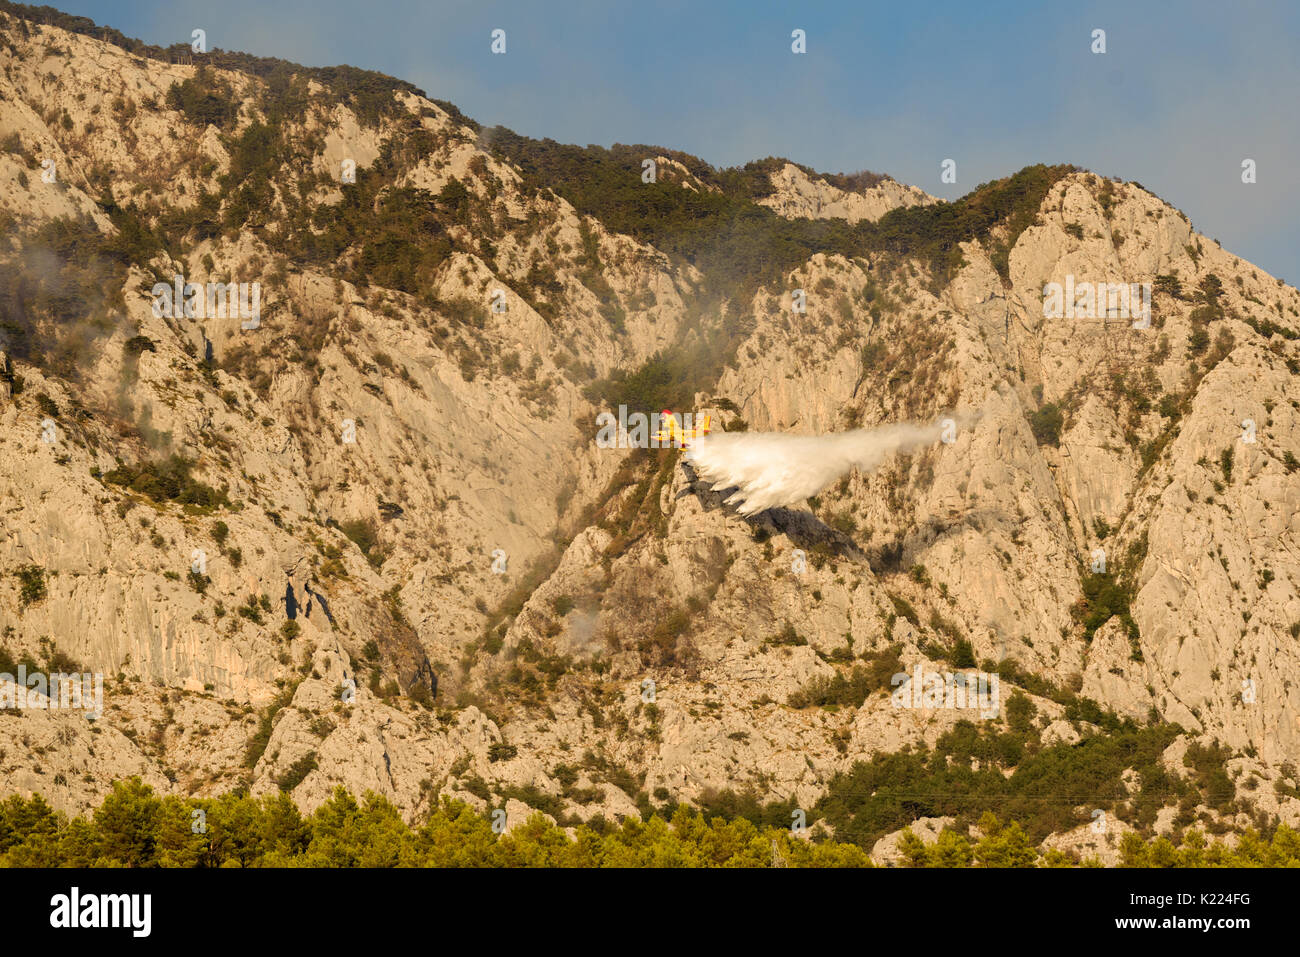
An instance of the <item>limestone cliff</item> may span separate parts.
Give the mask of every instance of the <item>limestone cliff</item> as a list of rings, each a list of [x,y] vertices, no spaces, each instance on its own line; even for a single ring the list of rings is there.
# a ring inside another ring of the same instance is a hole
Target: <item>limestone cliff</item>
[[[654,154],[692,216],[744,207],[775,234],[804,220],[843,220],[858,246],[813,250],[775,275],[724,273],[704,246],[687,254],[659,222],[636,225],[570,181],[547,183],[548,157],[408,88],[216,59],[196,67],[11,14],[0,18],[0,645],[12,659],[65,660],[105,676],[103,718],[39,709],[0,715],[0,780],[75,812],[93,805],[114,777],[133,774],[180,795],[285,788],[310,809],[339,785],[386,794],[414,820],[441,794],[589,819],[740,791],[807,809],[870,757],[950,742],[973,722],[1003,728],[1014,688],[1031,752],[1109,732],[1117,723],[1177,725],[1161,760],[1170,780],[1197,780],[1203,747],[1223,747],[1236,804],[1169,791],[1150,808],[1157,828],[1173,828],[1178,809],[1231,828],[1266,815],[1297,823],[1300,746],[1300,389],[1300,293],[1201,237],[1182,214],[1141,187],[1074,170],[1054,171],[1026,210],[992,187],[963,201],[997,210],[995,226],[933,241],[945,204],[890,179],[837,186],[788,162],[731,179],[672,153]],[[723,428],[807,433],[983,410],[953,441],[842,481],[808,504],[742,520],[694,482],[677,451],[599,448],[594,419],[618,397],[656,395],[679,355],[717,358],[711,376],[676,383]],[[951,673],[1002,672],[1004,700],[996,718],[945,707],[894,708],[890,677],[919,667]],[[159,310],[156,288],[193,282],[259,284],[259,315]],[[1151,284],[1149,319],[1082,306],[1045,316],[1045,286]],[[1073,808],[1052,841],[1079,847],[1097,797],[1061,795]],[[1137,784],[1105,805],[1140,817]]]

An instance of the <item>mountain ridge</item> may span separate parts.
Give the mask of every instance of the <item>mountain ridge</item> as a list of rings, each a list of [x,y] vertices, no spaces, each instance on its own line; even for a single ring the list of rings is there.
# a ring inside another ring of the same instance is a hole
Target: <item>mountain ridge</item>
[[[68,811],[91,808],[115,777],[137,772],[163,794],[289,793],[310,810],[343,785],[386,795],[412,821],[450,795],[481,809],[522,794],[573,817],[644,815],[671,800],[722,809],[734,791],[771,808],[793,808],[869,849],[913,818],[977,817],[997,801],[1017,806],[1035,840],[1067,840],[1100,807],[1143,833],[1172,833],[1195,821],[1226,830],[1299,819],[1295,557],[1298,293],[1195,234],[1184,216],[1144,190],[1066,166],[1032,166],[947,204],[900,193],[872,220],[781,215],[863,196],[892,180],[820,180],[781,160],[721,171],[664,148],[565,146],[486,129],[412,88],[337,90],[312,70],[263,65],[265,75],[144,58],[86,27],[36,26],[6,3],[0,57],[10,85],[0,106],[2,252],[0,621],[9,658],[53,661],[41,640],[108,677],[103,722],[34,711],[0,723],[6,779]],[[989,408],[953,442],[847,478],[809,504],[740,521],[692,481],[673,451],[596,449],[594,416],[616,407],[710,409],[722,427],[817,432]],[[977,666],[1008,683],[1002,716],[979,726],[958,711],[891,708],[889,678],[916,668],[970,674]],[[1066,278],[1152,284],[1150,330],[1110,318],[1044,316],[1043,286]],[[152,286],[184,281],[261,283],[259,328],[241,328],[241,318],[155,315]],[[1069,756],[1130,734],[1141,760]],[[1069,807],[1032,783],[1053,769],[1068,780]],[[890,798],[888,768],[912,789]],[[645,158],[664,174],[644,183]]]

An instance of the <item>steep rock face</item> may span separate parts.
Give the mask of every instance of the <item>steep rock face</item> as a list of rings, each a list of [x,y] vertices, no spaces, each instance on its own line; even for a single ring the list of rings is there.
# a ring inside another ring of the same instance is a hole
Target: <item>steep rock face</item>
[[[84,214],[94,234],[126,241],[125,204],[154,227],[238,191],[222,178],[260,124],[278,123],[292,149],[276,159],[255,229],[224,224],[225,204],[190,242],[151,247],[108,276],[122,296],[54,361],[0,339],[0,643],[13,655],[41,655],[42,639],[106,680],[104,718],[52,712],[0,719],[0,769],[12,788],[80,812],[124,773],[182,795],[285,788],[310,809],[339,785],[386,794],[413,820],[442,795],[588,818],[744,790],[809,809],[858,762],[1008,723],[1012,693],[1033,705],[1027,727],[1044,748],[1097,733],[1101,719],[1062,705],[1073,692],[1143,723],[1153,713],[1184,728],[1175,774],[1191,737],[1230,748],[1234,779],[1258,781],[1252,803],[1284,820],[1299,821],[1296,587],[1298,293],[1199,237],[1179,213],[1139,187],[1072,172],[1053,184],[1021,226],[966,240],[947,274],[923,258],[817,252],[772,283],[715,307],[698,268],[615,231],[528,177],[448,107],[405,91],[372,117],[310,80],[301,110],[277,121],[256,76],[208,67],[241,105],[225,126],[202,125],[167,105],[172,87],[200,75],[52,27],[20,31],[10,17],[0,63],[12,83],[0,104],[0,206],[13,220],[4,263],[60,276],[72,260],[42,228]],[[808,505],[741,519],[696,482],[677,451],[600,448],[595,441],[601,378],[642,368],[661,351],[706,352],[718,320],[735,334],[719,374],[694,400],[721,427],[815,434],[896,421],[960,421],[951,440],[834,483]],[[402,273],[398,244],[351,242],[324,257],[291,245],[301,210],[329,237],[327,208],[347,211],[369,176],[383,183],[365,202],[428,205],[427,243],[446,241],[445,256]],[[844,191],[787,164],[762,202],[786,218],[840,217],[862,223],[933,199],[892,181]],[[893,705],[894,675],[1004,670],[998,713]],[[261,319],[154,315],[151,287],[178,274],[193,282],[260,282]],[[1149,329],[1127,316],[1044,310],[1048,284],[1154,283]],[[174,453],[193,461],[189,476],[225,501],[186,501],[119,473]],[[663,156],[664,178],[698,194],[717,189]],[[1075,828],[1057,836],[1082,853],[1114,854]],[[868,671],[857,697],[826,689]],[[54,184],[38,176],[46,152],[60,171]],[[342,181],[344,160],[356,162],[359,183]]]
[[[1293,670],[1296,587],[1294,547],[1296,421],[1293,342],[1254,331],[1266,311],[1294,319],[1297,294],[1193,235],[1178,214],[1133,185],[1103,189],[1108,215],[1091,196],[1096,178],[1077,173],[1056,187],[1010,253],[1011,288],[1005,288],[978,249],[939,300],[914,281],[888,289],[916,318],[862,333],[840,304],[857,289],[874,289],[870,274],[854,263],[812,262],[789,285],[827,292],[810,297],[806,315],[793,314],[787,303],[758,304],[759,326],[720,388],[757,427],[819,432],[835,427],[832,411],[847,405],[850,421],[887,421],[905,416],[929,419],[977,406],[985,411],[968,442],[960,439],[920,466],[930,482],[902,524],[903,569],[919,563],[949,589],[981,655],[998,649],[1060,679],[1082,671],[1085,693],[1136,717],[1151,709],[1243,748],[1266,749],[1276,763],[1295,753],[1296,706],[1290,680],[1273,669]],[[1156,293],[1151,329],[1133,329],[1134,318],[1045,318],[1043,288],[1048,282],[1151,282],[1159,275],[1179,275],[1186,287],[1212,273],[1222,281],[1222,318],[1209,370],[1186,361],[1197,324],[1195,303]],[[1079,565],[1091,566],[1103,545],[1113,569],[1141,541],[1132,608],[1140,633],[1141,662],[1117,660],[1103,636],[1081,649],[1069,611],[1078,596]],[[825,509],[891,531],[891,473],[885,469],[827,496]],[[1070,408],[1058,447],[1037,445],[1026,415],[1049,401]],[[878,407],[940,368],[931,402],[918,408]],[[987,392],[1008,365],[1024,374],[1007,392]],[[917,356],[931,338],[948,359]],[[1061,227],[1082,224],[1082,242]]]
[[[310,270],[272,274],[275,245],[250,234],[201,242],[182,260],[127,277],[124,318],[87,349],[76,386],[23,367],[27,397],[43,393],[62,410],[53,442],[42,442],[44,415],[24,401],[4,408],[5,567],[34,564],[44,570],[49,595],[28,609],[7,601],[4,621],[20,646],[40,635],[58,636],[60,650],[112,673],[125,669],[146,682],[268,706],[290,675],[290,658],[309,662],[317,643],[356,655],[375,637],[404,691],[417,674],[447,671],[483,619],[474,602],[498,597],[545,544],[562,504],[581,508],[593,493],[558,447],[590,458],[597,480],[617,466],[586,451],[590,436],[575,429],[584,378],[644,358],[671,338],[692,280],[652,250],[582,220],[561,200],[522,196],[510,188],[518,175],[475,147],[476,134],[427,101],[415,97],[404,105],[442,143],[397,184],[439,190],[453,177],[491,199],[502,217],[550,223],[502,246],[499,268],[526,272],[539,250],[590,250],[610,296],[655,304],[629,308],[617,342],[594,294],[570,270],[563,272],[564,328],[544,319],[477,255],[454,252],[432,278],[433,312],[404,294],[356,287]],[[58,147],[58,176],[37,202],[7,192],[8,209],[23,221],[44,222],[87,209],[106,233],[114,229],[88,194],[84,173],[99,159],[113,168],[117,195],[186,195],[219,188],[223,167],[216,127],[198,129],[162,104],[171,85],[195,77],[195,68],[146,62],[84,37],[45,27],[9,53],[8,73],[23,78],[0,106],[0,132],[18,142],[4,162],[33,164],[49,140]],[[194,459],[205,480],[227,489],[240,510],[205,518],[115,490],[90,475],[113,470],[116,458],[139,462],[169,449]],[[195,281],[233,277],[262,284],[262,327],[242,330],[240,317],[156,317],[148,288],[173,272]],[[325,135],[312,167],[335,175],[346,157],[364,171],[393,129],[363,124],[343,106],[323,106],[302,116],[299,136]],[[160,176],[144,158],[163,153],[178,129],[213,153],[183,156],[185,175]],[[367,520],[376,528],[374,549],[387,555],[383,577],[336,528]],[[84,406],[113,408],[138,430],[124,445],[109,423],[69,411]],[[80,68],[34,79],[32,71],[50,47],[79,60]],[[302,609],[294,642],[267,640],[288,622],[288,593]],[[37,113],[70,117],[34,139],[26,134]],[[113,108],[112,138],[77,132]],[[201,594],[185,580],[201,549],[208,592]],[[219,71],[236,94],[257,88],[249,76]],[[124,345],[133,335],[149,347],[130,359]],[[508,573],[491,573],[499,549]],[[400,581],[401,599],[379,596]],[[246,106],[243,128],[261,119]],[[218,520],[226,529],[218,543],[210,530]],[[200,374],[205,353],[217,369]],[[504,309],[490,311],[498,289]],[[237,604],[258,617],[238,618]]]

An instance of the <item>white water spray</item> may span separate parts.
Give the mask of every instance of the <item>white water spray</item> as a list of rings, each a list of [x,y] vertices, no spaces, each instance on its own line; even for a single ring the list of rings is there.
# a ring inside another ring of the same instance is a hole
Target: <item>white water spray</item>
[[[711,433],[694,441],[684,455],[698,476],[716,492],[734,487],[738,490],[725,500],[742,515],[750,516],[771,508],[799,504],[855,468],[864,472],[874,471],[890,453],[908,452],[939,441],[944,435],[945,423],[930,425],[896,424],[817,436],[803,436],[780,433]]]

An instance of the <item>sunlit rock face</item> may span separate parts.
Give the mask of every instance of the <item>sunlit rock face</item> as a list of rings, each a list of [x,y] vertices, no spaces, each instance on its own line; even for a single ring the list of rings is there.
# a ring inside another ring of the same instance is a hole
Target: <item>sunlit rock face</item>
[[[579,211],[448,107],[401,89],[377,112],[303,77],[292,113],[279,114],[265,78],[206,67],[235,110],[202,124],[178,92],[199,73],[52,27],[21,29],[8,17],[0,60],[8,81],[0,107],[0,257],[7,296],[21,276],[60,293],[0,332],[0,641],[8,657],[103,674],[103,715],[55,709],[0,716],[0,782],[75,812],[95,805],[115,778],[137,773],[163,793],[211,795],[243,785],[315,808],[338,785],[385,794],[415,821],[444,793],[482,808],[504,790],[533,787],[582,819],[733,789],[813,807],[836,775],[878,753],[933,746],[962,722],[1007,722],[1013,694],[1032,701],[1031,734],[1067,745],[1099,729],[1062,703],[1068,691],[1127,718],[1181,725],[1165,764],[1181,777],[1188,741],[1220,742],[1256,808],[1296,822],[1294,766],[1300,760],[1299,429],[1298,293],[1194,232],[1183,215],[1140,188],[1075,171],[1054,179],[1026,222],[963,241],[943,270],[931,258],[816,252],[772,282],[719,287],[705,270]],[[680,450],[598,446],[596,415],[617,410],[605,378],[642,369],[661,351],[706,355],[725,325],[730,349],[690,399],[720,429],[815,435],[895,423],[962,423],[943,438],[836,480],[814,499],[743,518],[684,464]],[[787,163],[772,173],[761,216],[867,222],[935,200],[892,179],[844,190]],[[893,674],[973,674],[1008,663],[994,717],[946,706],[895,707]],[[203,286],[259,283],[258,316],[163,311],[151,290],[176,278]],[[1046,288],[1149,284],[1149,315],[1119,315],[1081,300],[1055,311]],[[857,667],[876,675],[851,701],[828,700],[825,688]],[[701,193],[721,188],[663,156],[665,183]],[[1073,828],[1057,844],[1087,844]]]

